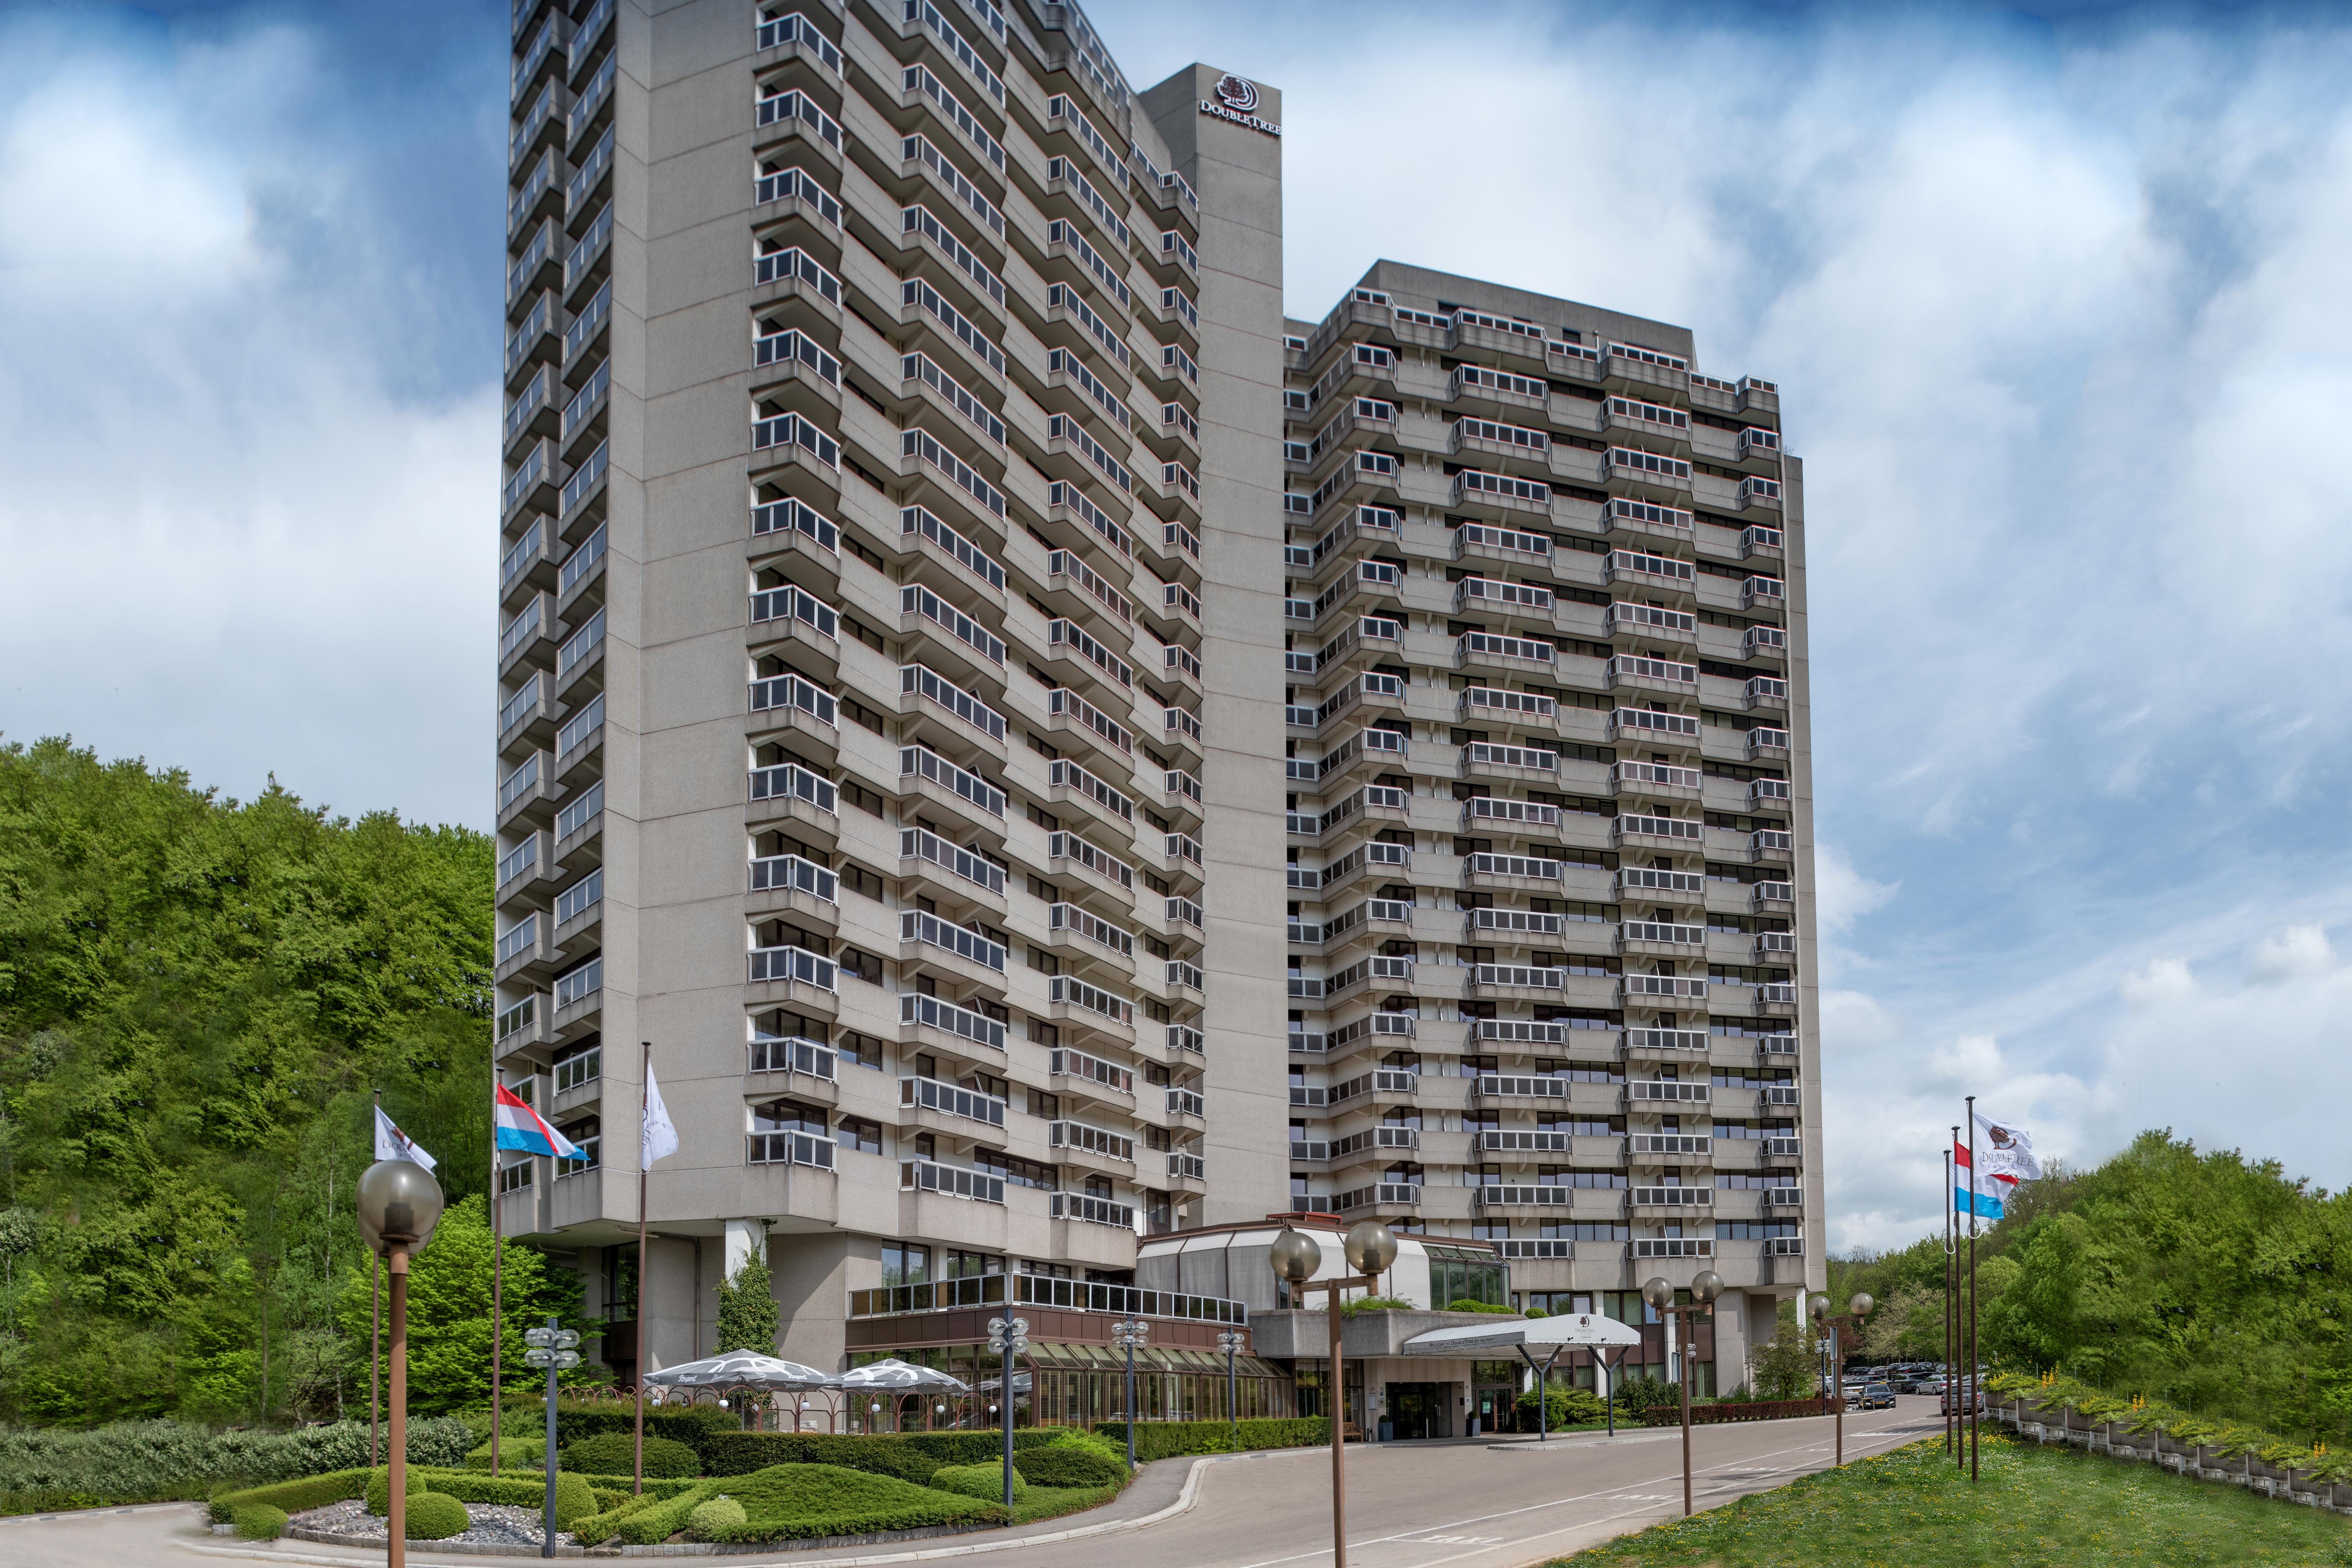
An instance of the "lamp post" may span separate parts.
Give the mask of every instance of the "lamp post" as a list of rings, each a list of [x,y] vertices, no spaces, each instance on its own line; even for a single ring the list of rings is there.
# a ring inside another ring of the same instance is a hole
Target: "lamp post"
[[[1147,1343],[1150,1324],[1139,1316],[1131,1315],[1113,1321],[1112,1337],[1114,1345],[1124,1349],[1126,1353],[1125,1424],[1128,1440],[1128,1461],[1131,1473],[1136,1466],[1136,1427],[1138,1417],[1136,1408],[1134,1360],[1135,1351]]]
[[[1245,1344],[1246,1335],[1240,1331],[1220,1331],[1218,1343],[1228,1356],[1228,1401],[1232,1451],[1238,1453],[1238,1413],[1236,1361],[1237,1353]]]
[[[372,1249],[383,1257],[390,1278],[388,1400],[388,1568],[404,1568],[407,1279],[410,1257],[426,1243],[443,1210],[444,1196],[428,1171],[409,1160],[379,1161],[362,1173],[357,1185],[357,1215],[362,1234]]]
[[[1843,1414],[1844,1403],[1843,1389],[1843,1362],[1844,1341],[1841,1330],[1850,1324],[1858,1333],[1862,1319],[1875,1308],[1874,1299],[1865,1292],[1857,1292],[1849,1300],[1847,1315],[1832,1316],[1829,1312],[1830,1302],[1826,1296],[1817,1295],[1811,1299],[1812,1316],[1829,1330],[1836,1418],[1835,1465],[1843,1467]]]
[[[1014,1381],[1017,1358],[1029,1347],[1026,1333],[1029,1325],[1024,1318],[992,1318],[988,1322],[989,1348],[1002,1355],[1002,1405],[1003,1414],[1003,1503],[1008,1511],[1013,1507],[1013,1445]]]
[[[1643,1286],[1643,1298],[1651,1309],[1680,1329],[1675,1337],[1681,1347],[1679,1373],[1685,1517],[1695,1512],[1690,1427],[1690,1394],[1696,1321],[1703,1315],[1711,1321],[1714,1303],[1725,1286],[1720,1275],[1706,1269],[1695,1277],[1691,1289],[1693,1302],[1676,1306],[1673,1284],[1663,1277],[1654,1277]]]
[[[555,1318],[550,1315],[544,1326],[526,1331],[526,1363],[545,1368],[543,1480],[544,1484],[542,1557],[552,1558],[556,1528],[557,1425],[558,1373],[578,1366],[582,1359],[576,1348],[580,1338],[576,1331],[561,1329]]]
[[[1321,1262],[1321,1247],[1313,1238],[1286,1226],[1270,1247],[1269,1261],[1276,1276],[1289,1285],[1295,1298],[1309,1289],[1326,1289],[1328,1298],[1329,1362],[1328,1401],[1330,1408],[1333,1492],[1334,1568],[1347,1568],[1344,1510],[1344,1380],[1342,1352],[1342,1291],[1354,1286],[1377,1289],[1378,1279],[1394,1261],[1398,1246],[1395,1236],[1378,1220],[1365,1220],[1352,1226],[1342,1241],[1342,1258],[1350,1272],[1324,1281],[1312,1279]]]

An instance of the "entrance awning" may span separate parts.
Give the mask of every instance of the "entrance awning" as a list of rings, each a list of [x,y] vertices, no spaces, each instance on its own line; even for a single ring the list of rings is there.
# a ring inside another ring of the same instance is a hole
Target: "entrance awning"
[[[1498,1319],[1492,1326],[1483,1324],[1431,1330],[1405,1341],[1400,1351],[1406,1355],[1468,1356],[1489,1351],[1557,1351],[1570,1347],[1636,1346],[1643,1339],[1637,1328],[1601,1314],[1562,1314],[1541,1319]]]

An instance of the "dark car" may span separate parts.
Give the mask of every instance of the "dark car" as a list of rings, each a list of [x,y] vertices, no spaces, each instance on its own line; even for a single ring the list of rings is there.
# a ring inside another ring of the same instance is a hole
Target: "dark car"
[[[1962,1378],[1948,1383],[1941,1392],[1939,1402],[1939,1414],[1949,1415],[1957,1411],[1962,1414],[1969,1414],[1972,1400],[1974,1409],[1980,1411],[1985,1408],[1984,1392],[1971,1379]]]
[[[1872,1382],[1865,1385],[1859,1398],[1858,1404],[1860,1409],[1894,1408],[1896,1404],[1896,1396],[1891,1385],[1883,1382]]]

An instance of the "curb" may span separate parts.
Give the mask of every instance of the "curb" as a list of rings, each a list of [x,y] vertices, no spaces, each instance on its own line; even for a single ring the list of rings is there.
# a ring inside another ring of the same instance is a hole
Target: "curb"
[[[1109,1521],[1037,1535],[971,1542],[907,1552],[887,1553],[834,1560],[823,1568],[869,1568],[981,1554],[1138,1531],[1189,1512],[1197,1503],[1204,1468],[1227,1456],[1196,1456],[1177,1499],[1153,1513],[1131,1520]],[[235,1548],[192,1544],[188,1550],[200,1555],[253,1561],[304,1563],[316,1568],[349,1568],[383,1559],[383,1551],[368,1551],[365,1555],[322,1555],[278,1552],[265,1547]],[[431,1542],[411,1542],[411,1558],[429,1558],[435,1552]],[[759,1543],[770,1552],[790,1552],[795,1549],[784,1543]],[[496,1554],[539,1560],[536,1550]],[[587,1548],[557,1549],[560,1555],[584,1555]],[[763,1568],[751,1563],[743,1568]]]

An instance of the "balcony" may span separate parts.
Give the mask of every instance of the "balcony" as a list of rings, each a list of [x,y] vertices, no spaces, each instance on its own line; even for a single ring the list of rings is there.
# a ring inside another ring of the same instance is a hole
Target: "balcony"
[[[1793,858],[1794,835],[1784,830],[1759,829],[1749,834],[1749,852],[1751,860],[1758,863],[1789,864]]]
[[[1465,994],[1474,997],[1507,1000],[1556,1001],[1566,983],[1567,972],[1564,968],[1484,963],[1466,966]]]
[[[1075,904],[1057,901],[1047,906],[1047,946],[1078,963],[1098,963],[1121,974],[1135,973],[1133,934]]]
[[[830,672],[837,669],[839,656],[838,613],[834,606],[796,586],[788,584],[752,593],[750,598],[747,646],[762,650],[793,644],[810,662]]]
[[[1422,1202],[1422,1184],[1381,1182],[1336,1194],[1332,1200],[1335,1212],[1371,1217],[1417,1215]]]
[[[1360,1101],[1374,1108],[1412,1105],[1419,1090],[1419,1075],[1414,1071],[1381,1068],[1331,1087],[1328,1103],[1334,1108]]]
[[[1685,1159],[1705,1162],[1712,1159],[1712,1141],[1711,1137],[1668,1133],[1664,1134],[1633,1134],[1627,1140],[1629,1156],[1640,1156],[1642,1163],[1654,1163],[1662,1160],[1677,1161]]]
[[[899,1044],[933,1047],[950,1055],[980,1060],[1000,1060],[1006,1049],[1006,1025],[991,1016],[915,992],[899,993]],[[989,1058],[973,1058],[975,1048],[992,1053]]]
[[[1672,1079],[1633,1080],[1626,1085],[1626,1100],[1629,1106],[1658,1104],[1688,1105],[1707,1105],[1710,1100],[1711,1087],[1706,1081],[1693,1082]]]
[[[1200,1191],[1205,1184],[1205,1163],[1202,1156],[1181,1152],[1171,1152],[1166,1154],[1165,1171],[1168,1183],[1172,1186],[1190,1191]]]
[[[1567,1078],[1544,1075],[1499,1075],[1481,1074],[1474,1079],[1474,1093],[1481,1102],[1527,1102],[1565,1104],[1570,1098],[1570,1082]]]
[[[756,1005],[784,1005],[830,1017],[838,1014],[837,965],[823,955],[790,944],[750,950],[747,1000]]]
[[[1605,686],[1609,690],[1645,692],[1686,699],[1697,696],[1698,669],[1696,664],[1659,659],[1639,655],[1620,655],[1608,659],[1604,667]]]
[[[1557,668],[1555,647],[1551,642],[1480,633],[1464,633],[1456,641],[1454,663],[1456,669],[1486,668],[1517,672],[1551,679]]]
[[[752,681],[749,685],[747,731],[755,735],[790,731],[830,757],[838,745],[838,704],[831,692],[793,673]]]
[[[1634,746],[1665,746],[1685,751],[1696,750],[1700,743],[1700,721],[1696,716],[1643,708],[1618,708],[1612,710],[1607,731],[1612,743]]]
[[[1648,605],[1615,601],[1609,605],[1607,620],[1609,634],[1695,647],[1697,640],[1696,616],[1693,613]]]
[[[1465,469],[1454,475],[1449,503],[1457,510],[1474,510],[1488,514],[1523,514],[1549,520],[1552,513],[1552,494],[1549,483],[1476,469]]]
[[[1664,1237],[1660,1238],[1636,1238],[1633,1243],[1633,1257],[1637,1259],[1677,1259],[1711,1258],[1715,1257],[1715,1242],[1710,1238]]]
[[[1547,749],[1523,748],[1487,742],[1471,742],[1462,746],[1457,765],[1458,775],[1465,779],[1476,777],[1517,780],[1551,784],[1559,778],[1559,753]]]
[[[1610,785],[1613,795],[1694,802],[1700,799],[1705,778],[1700,769],[1657,763],[1620,762],[1611,768]]]
[[[1704,1058],[1710,1048],[1710,1034],[1706,1030],[1646,1027],[1629,1027],[1624,1032],[1624,1048],[1629,1058],[1636,1057]]]
[[[923,828],[904,828],[899,834],[899,876],[929,890],[931,895],[958,906],[973,905],[1000,918],[1004,912],[1003,870],[982,855],[956,846]]]
[[[1708,994],[1708,981],[1654,974],[1630,974],[1620,977],[1620,997],[1626,1005],[1654,1008],[1679,1008],[1692,1002],[1705,1002]]]
[[[1615,550],[1606,558],[1602,574],[1604,585],[1631,587],[1675,595],[1686,602],[1696,596],[1696,569],[1692,563],[1642,551]]]
[[[1699,873],[1621,866],[1614,878],[1613,888],[1622,900],[1629,899],[1672,904],[1699,906],[1705,902],[1706,879]]]
[[[1790,703],[1789,687],[1785,679],[1769,677],[1755,677],[1748,679],[1743,686],[1743,704],[1746,710],[1752,711],[1761,710],[1787,712]]]
[[[1621,954],[1690,958],[1704,958],[1708,931],[1704,925],[1663,922],[1652,921],[1628,921],[1618,925],[1617,946]]]
[[[1453,559],[1456,561],[1486,561],[1536,569],[1549,569],[1552,558],[1552,544],[1549,536],[1486,524],[1465,523],[1453,530]]]
[[[837,1141],[829,1137],[794,1130],[752,1132],[747,1135],[746,1160],[751,1164],[791,1164],[827,1171],[836,1171]]]
[[[1575,1188],[1551,1184],[1481,1184],[1472,1188],[1474,1204],[1482,1211],[1526,1208],[1566,1209],[1571,1206]]]
[[[1006,721],[1003,714],[968,690],[920,662],[899,666],[898,711],[910,721],[906,739],[920,740],[958,759],[980,756],[1003,759],[1006,748]]]
[[[1703,853],[1705,831],[1703,818],[1681,818],[1666,815],[1627,813],[1612,819],[1612,841],[1628,849],[1678,851],[1685,853]]]
[[[1703,1210],[1711,1212],[1714,1206],[1715,1190],[1711,1187],[1667,1185],[1664,1186],[1638,1186],[1628,1189],[1627,1201],[1633,1211],[1657,1210],[1677,1213]]]
[[[828,927],[837,926],[839,918],[837,874],[793,855],[756,858],[750,862],[750,896],[745,906],[747,913],[758,916],[791,911]]]
[[[1549,588],[1528,584],[1480,576],[1464,578],[1454,585],[1453,613],[1458,616],[1473,616],[1518,621],[1549,630],[1554,616],[1555,596]]]
[[[900,1162],[901,1194],[935,1194],[940,1196],[1000,1205],[1005,1204],[1003,1179],[985,1172],[948,1165],[933,1161],[920,1159]]]
[[[1559,825],[1559,807],[1549,805],[1525,802],[1508,798],[1480,795],[1465,799],[1458,829],[1465,835],[1482,836],[1486,834],[1557,836]]]
[[[1571,1135],[1559,1131],[1485,1129],[1477,1133],[1475,1148],[1483,1154],[1566,1155],[1571,1152]]]
[[[830,844],[838,834],[837,787],[821,776],[793,763],[751,770],[748,776],[747,824],[753,826],[790,819],[820,841]]]
[[[1542,894],[1556,893],[1562,879],[1563,863],[1554,859],[1475,852],[1462,859],[1462,887],[1470,889],[1526,891]]]
[[[1132,1001],[1069,975],[1053,976],[1048,983],[1048,1017],[1062,1026],[1094,1035],[1131,1048],[1136,1038]]]
[[[1788,916],[1793,915],[1793,883],[1786,881],[1761,881],[1750,885],[1750,907],[1758,913]]]

